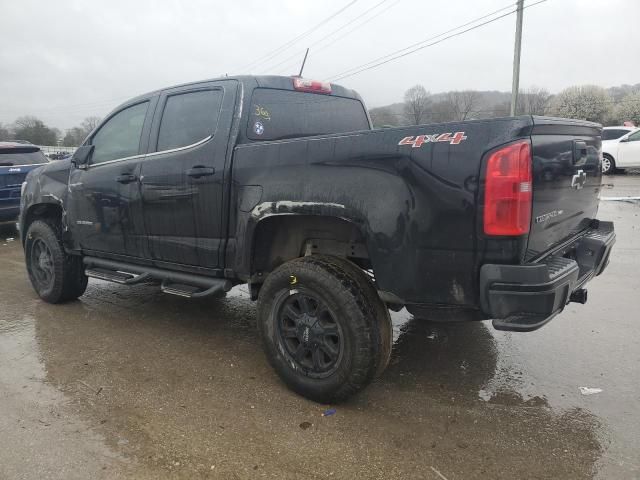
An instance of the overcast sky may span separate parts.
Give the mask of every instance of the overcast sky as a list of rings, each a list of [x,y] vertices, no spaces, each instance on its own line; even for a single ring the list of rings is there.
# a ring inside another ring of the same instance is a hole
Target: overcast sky
[[[232,0],[228,1],[182,0],[55,0],[0,0],[0,123],[11,123],[18,115],[36,115],[50,125],[63,129],[75,126],[87,115],[104,115],[122,101],[137,94],[178,83],[214,77],[227,73],[294,74],[307,46],[312,46],[304,76],[321,80],[433,36],[509,5],[509,0],[388,0],[364,14],[382,0],[358,0],[320,28],[273,58],[255,66],[249,65],[316,25],[354,0]],[[542,86],[555,93],[568,85],[589,83],[605,86],[640,83],[640,63],[636,49],[640,9],[640,0],[549,0],[524,11],[521,87]],[[342,80],[338,83],[358,90],[371,108],[402,100],[405,89],[420,82],[432,93],[454,89],[511,90],[511,80],[515,15],[510,16],[377,68]]]

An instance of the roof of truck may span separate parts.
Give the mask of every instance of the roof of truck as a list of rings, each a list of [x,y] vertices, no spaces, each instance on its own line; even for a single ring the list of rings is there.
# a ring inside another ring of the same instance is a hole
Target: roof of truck
[[[187,86],[195,86],[199,84],[216,81],[229,80],[235,80],[250,88],[254,87],[279,89],[288,90],[294,90],[293,81],[296,77],[290,76],[262,75],[258,76],[250,75],[240,75],[238,76],[224,76],[196,81],[173,85],[133,97],[117,106],[118,109],[125,105],[138,102],[138,101],[160,93],[164,91]],[[360,95],[354,90],[346,88],[336,84],[331,83],[331,91],[330,96],[337,96],[351,98],[361,99]]]

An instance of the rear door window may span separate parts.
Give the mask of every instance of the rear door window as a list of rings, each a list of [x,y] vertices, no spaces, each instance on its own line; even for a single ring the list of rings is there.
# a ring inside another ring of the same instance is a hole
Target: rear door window
[[[159,131],[157,145],[157,152],[192,145],[214,134],[216,130],[224,92],[220,89],[214,90],[205,90],[176,94],[168,97],[164,108]]]
[[[134,156],[139,153],[141,135],[149,102],[148,101],[126,108],[113,116],[103,125],[93,137],[91,143],[94,147],[94,151],[92,155],[91,164],[97,164],[112,160]]]
[[[273,140],[336,133],[342,133],[370,129],[365,110],[361,102],[356,99],[327,95],[294,91],[258,88],[254,90],[249,118],[249,124],[247,130],[247,137],[253,140]]]

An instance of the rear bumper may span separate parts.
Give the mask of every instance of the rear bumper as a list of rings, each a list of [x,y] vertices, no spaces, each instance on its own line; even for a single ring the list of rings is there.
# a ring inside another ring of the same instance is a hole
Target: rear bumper
[[[541,327],[562,311],[571,300],[586,302],[586,291],[581,290],[590,279],[600,274],[608,265],[610,253],[615,240],[615,232],[612,222],[594,221],[591,228],[581,234],[559,251],[537,263],[521,265],[483,265],[480,272],[481,309],[488,317],[493,319],[493,326],[498,330],[521,331],[531,331]]]

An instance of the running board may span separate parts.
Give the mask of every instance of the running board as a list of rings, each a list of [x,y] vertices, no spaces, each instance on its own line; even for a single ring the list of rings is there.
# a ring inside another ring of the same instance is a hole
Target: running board
[[[210,288],[202,290],[190,285],[176,284],[172,284],[167,281],[163,281],[161,287],[162,292],[188,298],[200,298],[217,294],[225,291],[225,280],[220,279],[220,282],[211,286]]]
[[[132,264],[94,257],[84,257],[83,262],[86,267],[85,274],[89,277],[129,285],[135,284],[149,279],[161,281],[161,288],[163,292],[189,298],[200,298],[228,291],[233,287],[231,280],[160,269],[155,267]]]
[[[87,277],[99,279],[116,283],[130,285],[142,282],[150,278],[150,273],[144,273],[136,275],[134,274],[118,271],[109,270],[97,268],[92,269],[88,268],[84,271]]]

